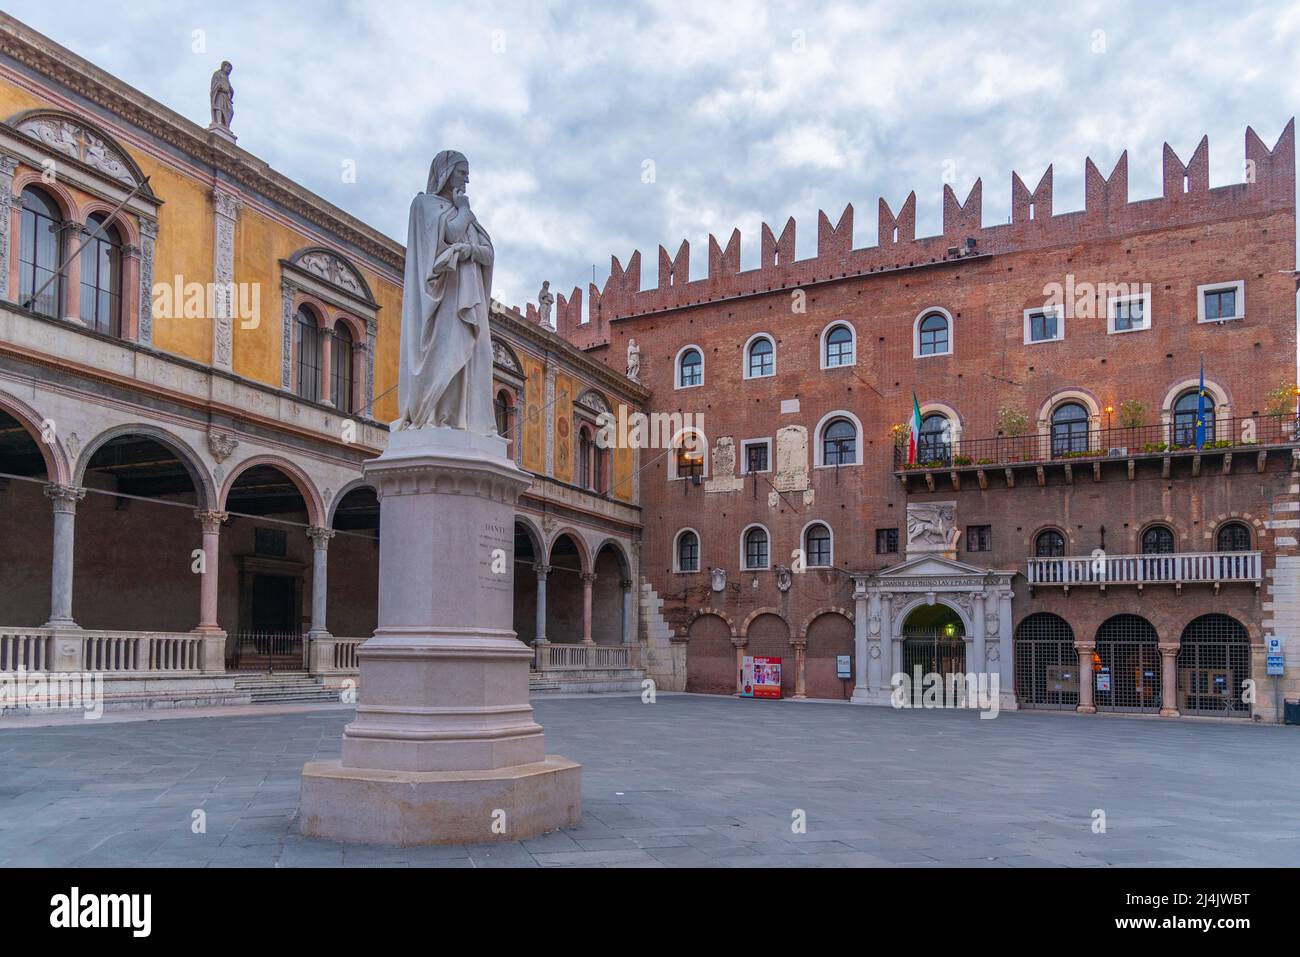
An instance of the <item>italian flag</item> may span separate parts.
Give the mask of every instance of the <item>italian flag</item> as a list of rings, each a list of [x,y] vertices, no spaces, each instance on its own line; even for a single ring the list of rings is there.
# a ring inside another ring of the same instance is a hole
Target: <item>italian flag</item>
[[[921,426],[921,418],[918,403],[914,392],[913,397],[913,410],[909,430],[907,458],[907,464],[916,464]]]

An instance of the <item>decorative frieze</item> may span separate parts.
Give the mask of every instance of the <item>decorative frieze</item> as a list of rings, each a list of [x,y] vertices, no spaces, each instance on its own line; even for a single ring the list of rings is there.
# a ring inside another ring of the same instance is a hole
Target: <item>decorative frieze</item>
[[[233,366],[233,316],[235,227],[240,203],[239,196],[221,189],[213,189],[212,196],[214,207],[214,236],[213,266],[214,290],[212,298],[213,308],[213,366],[222,370],[231,371]]]
[[[142,344],[152,346],[153,322],[153,296],[155,251],[159,225],[153,221],[141,218],[139,221],[140,235],[139,308],[138,325],[138,341]]]
[[[13,179],[18,163],[14,157],[7,155],[0,155],[0,300],[10,300],[9,279],[9,228],[14,200],[13,194]]]

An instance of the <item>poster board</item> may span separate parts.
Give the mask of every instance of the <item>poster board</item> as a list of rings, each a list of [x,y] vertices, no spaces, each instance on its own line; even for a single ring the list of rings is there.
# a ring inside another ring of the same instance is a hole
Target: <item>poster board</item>
[[[781,698],[781,677],[782,659],[778,657],[746,656],[742,658],[740,697],[757,698]]]

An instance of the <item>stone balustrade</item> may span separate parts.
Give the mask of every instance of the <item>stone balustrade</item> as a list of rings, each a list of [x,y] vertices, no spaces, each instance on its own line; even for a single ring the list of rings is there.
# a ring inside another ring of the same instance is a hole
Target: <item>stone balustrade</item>
[[[123,674],[219,674],[224,672],[224,633],[211,634],[75,629],[0,627],[0,671],[13,672],[20,668],[32,672],[91,672]]]
[[[546,643],[537,645],[537,669],[542,672],[553,671],[610,670],[634,669],[640,667],[640,646],[631,644],[603,645],[589,643],[569,644]]]
[[[1169,584],[1179,585],[1199,583],[1219,585],[1224,583],[1241,582],[1259,585],[1262,579],[1262,559],[1259,551],[1236,552],[1186,552],[1158,554],[1038,557],[1028,559],[1026,575],[1031,586],[1087,586]]]

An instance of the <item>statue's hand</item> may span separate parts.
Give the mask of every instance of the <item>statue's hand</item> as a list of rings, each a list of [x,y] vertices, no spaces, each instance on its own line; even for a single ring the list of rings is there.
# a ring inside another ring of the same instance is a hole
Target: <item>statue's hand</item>
[[[470,207],[468,197],[464,188],[453,189],[452,198],[453,202],[456,208],[460,210],[466,210]]]

